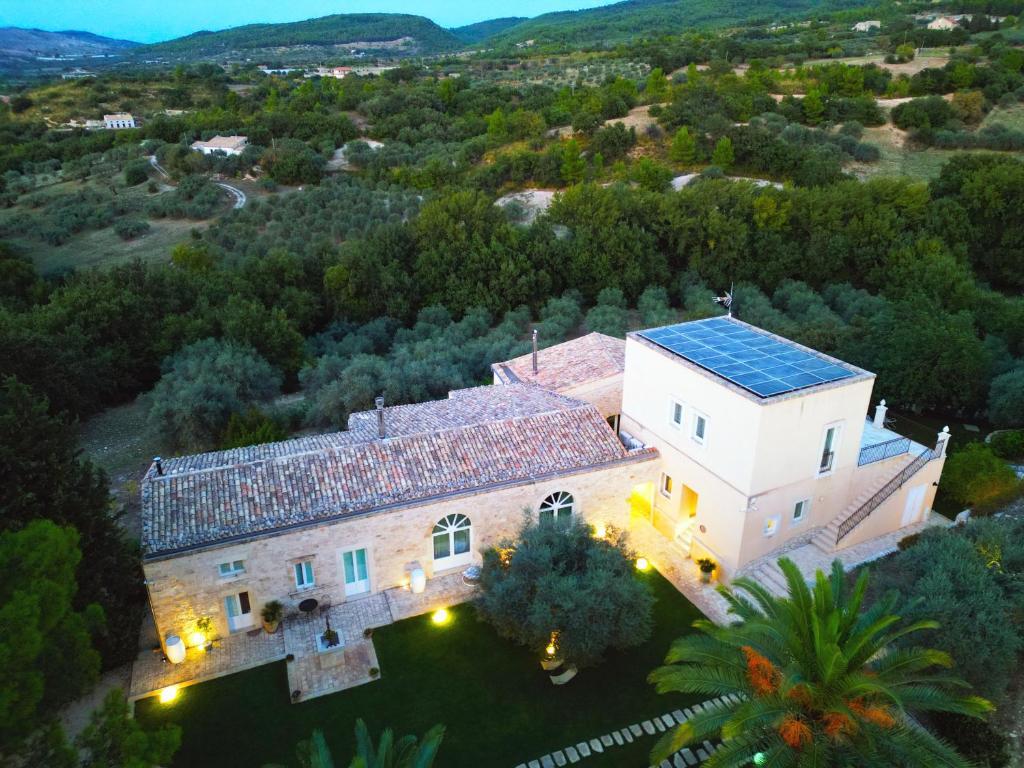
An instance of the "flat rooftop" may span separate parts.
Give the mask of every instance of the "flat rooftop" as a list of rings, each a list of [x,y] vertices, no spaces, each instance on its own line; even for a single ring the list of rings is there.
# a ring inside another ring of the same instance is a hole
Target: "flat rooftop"
[[[761,399],[782,395],[860,376],[867,372],[829,356],[731,317],[722,316],[661,327],[637,332],[639,337],[737,386]]]

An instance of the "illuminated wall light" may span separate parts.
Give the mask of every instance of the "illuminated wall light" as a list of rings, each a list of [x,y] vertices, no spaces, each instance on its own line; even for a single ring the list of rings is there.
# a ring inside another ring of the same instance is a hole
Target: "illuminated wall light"
[[[200,648],[204,647],[206,643],[206,636],[201,632],[197,631],[189,634],[189,645]]]
[[[435,611],[432,615],[431,619],[434,624],[440,626],[449,623],[451,619],[451,614],[446,608],[442,608]]]
[[[647,558],[642,557],[637,558],[635,566],[640,571],[646,571],[650,568],[650,564]]]
[[[594,525],[594,536],[599,539],[605,538],[607,534],[607,529],[605,525],[600,523]]]
[[[174,701],[177,697],[179,693],[179,688],[175,684],[161,689],[159,696],[159,701],[164,704],[168,704]]]
[[[554,657],[557,652],[557,646],[558,632],[553,630],[550,637],[549,643],[544,650],[548,657]]]

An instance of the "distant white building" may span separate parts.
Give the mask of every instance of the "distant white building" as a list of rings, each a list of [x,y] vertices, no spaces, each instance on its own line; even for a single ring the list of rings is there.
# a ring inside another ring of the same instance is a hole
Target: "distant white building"
[[[315,76],[342,79],[354,73],[353,68],[345,66],[325,67],[319,67],[311,74]]]
[[[277,68],[268,67],[267,65],[259,65],[258,70],[264,74],[273,75],[287,75],[293,72],[300,71],[300,68],[291,68],[287,67]]]
[[[103,116],[103,128],[110,130],[127,129],[136,127],[136,122],[133,116],[129,113],[116,113]]]
[[[62,74],[62,79],[67,80],[90,78],[95,77],[95,73],[77,67],[70,71]]]
[[[191,144],[191,150],[202,152],[205,156],[219,152],[228,155],[239,155],[243,152],[247,145],[247,137],[234,135],[232,136],[221,136],[217,135],[206,141],[196,141]]]
[[[853,25],[852,31],[859,32],[867,32],[874,29],[879,29],[881,25],[880,20],[874,19],[872,20],[867,20],[859,22]]]
[[[940,16],[932,21],[927,25],[927,29],[932,30],[951,30],[957,28],[959,25],[956,20],[947,16]]]

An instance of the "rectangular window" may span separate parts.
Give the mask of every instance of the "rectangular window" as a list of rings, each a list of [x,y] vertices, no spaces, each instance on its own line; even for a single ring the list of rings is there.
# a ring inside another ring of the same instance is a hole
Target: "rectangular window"
[[[679,401],[672,399],[670,402],[670,421],[673,426],[678,429],[682,427],[684,416],[684,407]]]
[[[833,467],[839,427],[833,426],[826,429],[821,458],[819,465],[819,474],[829,472]]]
[[[694,416],[692,436],[693,440],[699,444],[703,445],[705,443],[707,428],[707,422],[706,417],[700,414],[695,414]]]
[[[313,566],[312,561],[304,561],[293,565],[296,587],[300,589],[305,589],[315,586]]]
[[[671,497],[673,488],[673,481],[672,477],[665,473],[662,473],[661,488],[661,494],[667,498]]]
[[[810,500],[807,499],[796,502],[793,511],[793,521],[794,523],[802,521],[805,517],[809,509]]]
[[[245,572],[245,560],[237,560],[219,564],[218,568],[220,577],[228,577],[240,575]]]

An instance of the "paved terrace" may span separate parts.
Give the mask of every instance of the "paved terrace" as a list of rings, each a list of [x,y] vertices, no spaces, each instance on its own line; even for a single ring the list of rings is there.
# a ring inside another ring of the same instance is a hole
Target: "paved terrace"
[[[414,594],[407,588],[395,588],[317,611],[311,615],[286,618],[275,634],[269,635],[260,627],[216,640],[210,652],[197,648],[188,648],[185,662],[178,664],[167,663],[160,649],[142,652],[133,665],[129,697],[133,701],[156,693],[171,686],[184,687],[285,659],[290,654],[294,659],[287,664],[289,690],[301,692],[293,701],[302,701],[340,691],[378,679],[370,675],[370,668],[381,668],[371,637],[364,637],[364,631],[469,600],[475,588],[463,584],[461,572],[430,579],[423,594]],[[317,637],[325,631],[328,620],[341,637],[344,646],[336,651],[321,654],[317,649]]]
[[[808,582],[812,582],[817,570],[830,571],[832,562],[838,558],[848,570],[897,552],[900,539],[935,526],[949,526],[949,521],[936,513],[930,513],[922,522],[902,528],[892,533],[829,554],[824,552],[805,537],[795,541],[790,549],[775,552],[763,559],[754,561],[741,569],[739,575],[752,577],[766,586],[775,594],[785,593],[773,580],[766,579],[778,570],[777,559],[784,556],[794,561]],[[728,611],[728,604],[716,590],[717,583],[702,584],[696,563],[646,521],[633,517],[630,533],[632,547],[644,557],[706,616],[717,624],[724,625],[733,620]]]

